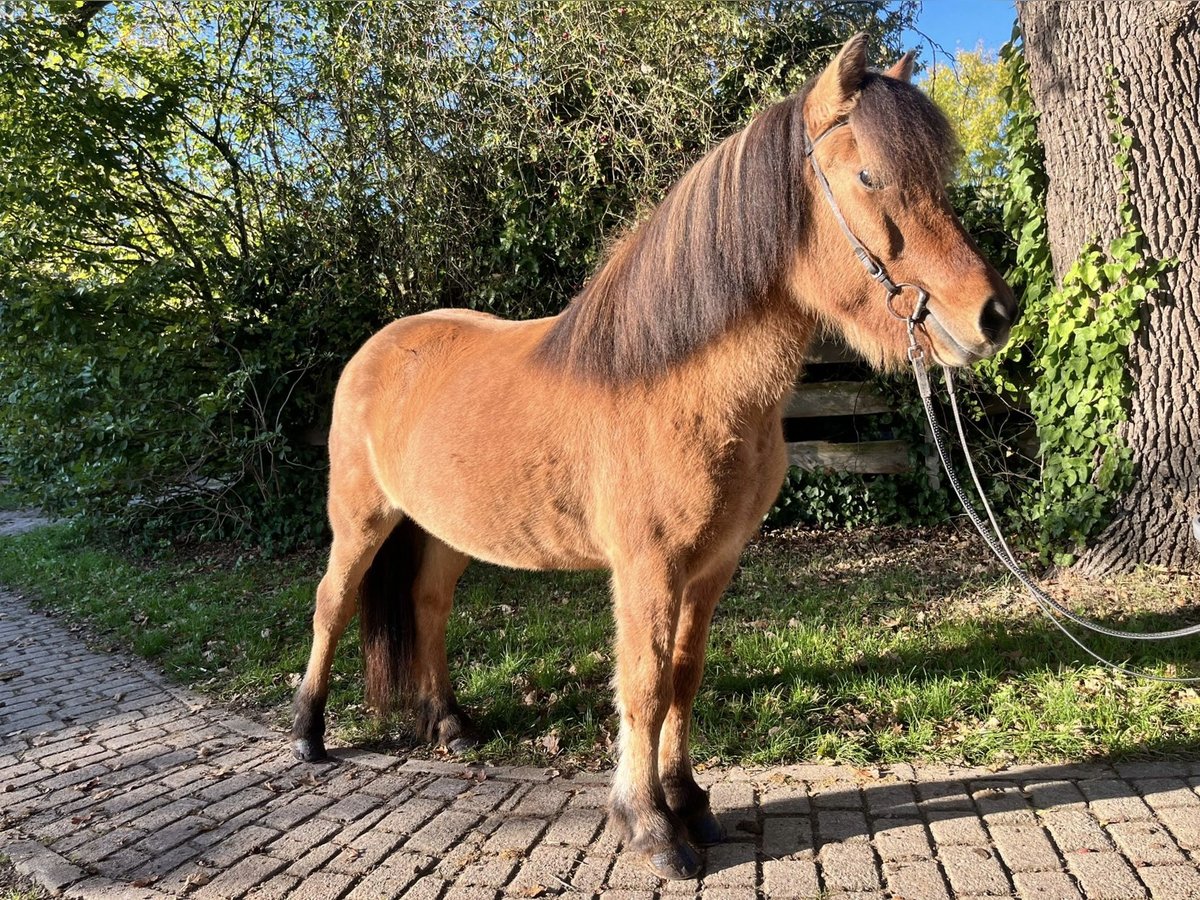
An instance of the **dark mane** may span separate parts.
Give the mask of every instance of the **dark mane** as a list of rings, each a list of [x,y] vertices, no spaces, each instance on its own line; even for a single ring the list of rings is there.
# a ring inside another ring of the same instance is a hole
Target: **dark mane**
[[[787,269],[787,256],[799,247],[807,221],[807,161],[804,154],[803,103],[813,81],[795,94],[757,115],[744,130],[723,141],[685,174],[652,215],[616,246],[598,270],[553,325],[537,351],[544,360],[611,383],[655,375],[723,334],[733,323],[779,288]],[[917,88],[871,73],[850,121],[865,142],[864,153],[888,177],[942,180],[957,147],[950,126],[937,108]]]

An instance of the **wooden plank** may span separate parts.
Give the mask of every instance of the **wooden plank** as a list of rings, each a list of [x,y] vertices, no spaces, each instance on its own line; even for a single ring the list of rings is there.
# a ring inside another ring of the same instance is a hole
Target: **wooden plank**
[[[898,474],[911,470],[910,453],[910,443],[899,440],[836,443],[820,441],[793,442],[787,444],[790,464],[809,471],[829,470],[850,472],[858,474]]]
[[[796,384],[784,403],[783,414],[784,418],[796,418],[826,416],[866,415],[890,412],[891,409],[877,390],[868,384],[859,382],[836,381]]]

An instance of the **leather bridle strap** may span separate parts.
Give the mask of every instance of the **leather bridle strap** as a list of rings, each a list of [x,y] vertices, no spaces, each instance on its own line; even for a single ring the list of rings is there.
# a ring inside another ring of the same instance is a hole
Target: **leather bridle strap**
[[[817,181],[839,226],[855,255],[871,279],[880,284],[885,292],[885,301],[889,312],[895,317],[908,322],[910,332],[923,321],[928,313],[928,293],[920,286],[904,282],[896,283],[889,276],[885,268],[857,237],[846,220],[833,194],[830,184],[815,156],[815,147],[833,132],[850,124],[846,119],[831,125],[814,140],[810,135],[806,126],[804,131],[805,153]],[[913,289],[917,295],[917,301],[912,311],[907,315],[897,312],[892,303],[906,289]]]

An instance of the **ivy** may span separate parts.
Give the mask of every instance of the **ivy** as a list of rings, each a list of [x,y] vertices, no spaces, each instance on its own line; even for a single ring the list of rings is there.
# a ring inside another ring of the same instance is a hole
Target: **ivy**
[[[1037,544],[1044,557],[1064,566],[1108,522],[1113,500],[1131,486],[1133,472],[1132,456],[1120,433],[1134,385],[1128,369],[1128,348],[1136,337],[1143,302],[1160,284],[1160,277],[1174,262],[1151,259],[1131,201],[1132,138],[1116,105],[1120,84],[1110,69],[1107,108],[1115,151],[1113,161],[1121,175],[1118,235],[1104,248],[1094,241],[1085,246],[1055,289],[1046,224],[1045,202],[1047,181],[1020,33],[1015,29],[1012,41],[1001,51],[1008,75],[1004,98],[1011,111],[1007,133],[1010,167],[1006,180],[1005,223],[1016,239],[1015,264],[1008,278],[1023,297],[1024,313],[1005,352],[983,367],[1000,393],[1011,396],[1026,392],[1040,442],[1041,476],[1025,494],[1022,512],[1037,528]]]

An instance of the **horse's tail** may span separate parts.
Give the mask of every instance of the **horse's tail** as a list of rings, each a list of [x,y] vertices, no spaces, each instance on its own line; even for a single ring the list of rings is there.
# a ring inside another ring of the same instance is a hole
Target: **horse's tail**
[[[384,714],[398,704],[409,679],[415,636],[413,589],[419,563],[423,531],[409,519],[403,519],[393,530],[376,554],[362,581],[359,593],[358,612],[364,667],[366,701],[377,714]]]

